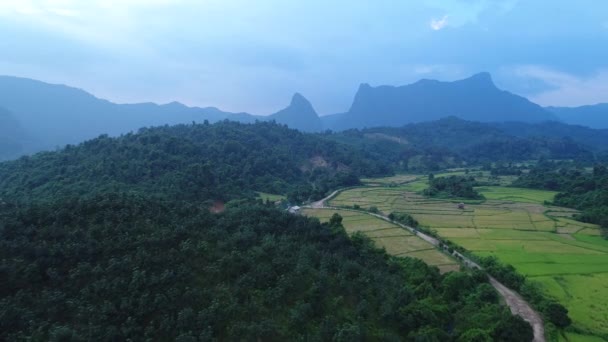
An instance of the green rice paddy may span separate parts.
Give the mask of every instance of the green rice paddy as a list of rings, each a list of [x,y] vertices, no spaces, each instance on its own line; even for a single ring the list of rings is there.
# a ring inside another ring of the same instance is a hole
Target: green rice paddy
[[[479,255],[494,255],[504,262],[512,265],[531,280],[541,285],[545,292],[566,306],[577,330],[591,335],[608,336],[608,242],[601,237],[599,227],[572,219],[575,210],[543,204],[553,199],[555,192],[497,186],[484,186],[476,189],[486,197],[486,201],[466,203],[464,209],[459,209],[456,202],[424,197],[420,193],[427,185],[426,176],[421,176],[417,179],[389,187],[362,187],[343,191],[328,203],[333,206],[351,207],[356,204],[363,208],[374,206],[384,213],[397,212],[410,214],[424,226],[436,231],[439,235],[450,240]],[[593,338],[585,335],[569,333],[565,338],[576,341]],[[374,184],[384,184],[380,179],[375,179],[367,181]]]
[[[435,247],[404,229],[389,222],[361,212],[344,210],[324,209],[304,209],[303,212],[306,215],[319,218],[320,222],[327,222],[334,213],[340,214],[343,218],[343,225],[348,233],[362,232],[367,236],[374,241],[375,245],[380,248],[384,248],[386,252],[392,255],[402,257],[407,256],[417,258],[424,261],[428,264],[439,268],[441,272],[455,271],[459,269],[459,265],[457,262],[436,249]]]

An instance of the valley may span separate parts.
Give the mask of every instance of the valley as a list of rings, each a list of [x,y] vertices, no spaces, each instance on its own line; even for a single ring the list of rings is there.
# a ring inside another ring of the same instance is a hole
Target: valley
[[[420,192],[428,186],[427,177],[422,175],[399,175],[393,177],[364,179],[365,186],[344,190],[327,202],[332,207],[356,208],[378,210],[386,215],[390,213],[403,213],[411,215],[419,224],[444,239],[464,248],[475,256],[482,257],[496,256],[503,263],[511,265],[544,293],[567,307],[574,326],[579,335],[569,331],[571,337],[587,340],[585,334],[604,336],[608,335],[608,308],[606,278],[608,271],[608,242],[601,237],[599,226],[572,220],[575,210],[545,204],[555,196],[556,192],[506,187],[514,178],[510,176],[499,177],[500,186],[482,186],[476,188],[486,200],[442,199],[424,197]],[[417,242],[404,234],[396,235],[390,234],[391,239],[382,239],[382,232],[390,233],[391,229],[386,222],[379,224],[370,219],[362,219],[359,213],[345,212],[344,224],[348,232],[363,231],[392,255],[405,255],[419,258],[443,271],[452,268],[425,254],[416,255]],[[324,219],[330,214],[316,210],[306,213]],[[434,175],[435,177],[464,174],[463,170]],[[479,179],[489,178],[489,174],[483,173]],[[459,208],[460,201],[464,204],[464,208]]]
[[[161,341],[194,342],[255,341],[368,342],[608,342],[608,65],[608,2],[489,0],[419,1],[152,1],[0,0],[0,214],[0,341]]]

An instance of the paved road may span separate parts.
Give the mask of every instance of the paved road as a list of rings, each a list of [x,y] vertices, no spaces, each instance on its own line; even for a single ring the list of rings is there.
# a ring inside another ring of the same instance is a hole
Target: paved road
[[[489,276],[490,283],[504,299],[513,314],[520,316],[532,326],[534,334],[534,342],[545,342],[543,321],[540,315],[516,292],[508,288],[494,278]],[[407,230],[436,247],[441,247],[441,243],[438,239],[419,231],[412,227],[407,226],[392,220],[385,216],[380,214],[365,212],[365,213],[397,225]],[[323,199],[312,203],[306,207],[313,208],[327,208],[341,210],[345,210],[343,208],[328,206],[324,203],[337,194],[342,190],[336,190]],[[467,257],[456,251],[451,254],[460,258],[465,266],[472,268],[482,269],[482,267]]]

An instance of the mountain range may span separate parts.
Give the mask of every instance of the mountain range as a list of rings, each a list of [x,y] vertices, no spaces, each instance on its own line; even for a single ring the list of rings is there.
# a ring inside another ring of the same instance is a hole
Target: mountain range
[[[603,129],[608,128],[608,103],[602,103],[594,105],[589,105],[577,107],[546,107],[547,110],[557,115],[560,121],[571,124],[581,125],[594,128],[601,128]]]
[[[19,155],[56,148],[90,139],[102,134],[117,136],[145,127],[207,121],[212,122],[227,120],[248,123],[273,120],[281,124],[307,132],[386,126],[395,128],[406,124],[434,120],[450,116],[455,116],[469,121],[490,122],[514,122],[537,123],[548,121],[560,121],[597,127],[608,127],[608,119],[604,119],[608,110],[608,104],[575,108],[542,107],[522,97],[496,88],[489,73],[479,73],[463,80],[448,82],[424,79],[412,84],[399,87],[360,85],[349,110],[344,113],[319,116],[309,101],[299,93],[294,94],[289,105],[280,111],[266,116],[247,113],[231,113],[212,107],[189,107],[177,102],[159,105],[154,103],[118,104],[98,98],[83,90],[63,85],[50,84],[30,79],[7,76],[0,76],[0,160],[13,158]]]
[[[398,87],[388,86],[372,87],[366,83],[360,86],[349,111],[334,117],[324,118],[326,123],[331,123],[333,129],[341,129],[383,126],[400,126],[405,124],[439,119],[443,117],[456,116],[466,120],[483,122],[506,121],[539,122],[558,119],[555,115],[522,97],[496,88],[489,73],[480,73],[466,79],[452,82],[444,82],[424,79],[412,84]]]

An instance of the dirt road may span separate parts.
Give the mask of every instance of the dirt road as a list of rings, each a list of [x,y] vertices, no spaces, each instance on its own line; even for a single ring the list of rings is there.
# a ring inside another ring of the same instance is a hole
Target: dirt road
[[[312,203],[307,207],[314,208],[324,208],[326,207],[325,202],[327,201],[336,195],[340,190],[336,190],[326,197],[318,201]]]
[[[492,277],[490,277],[490,282],[493,286],[505,300],[512,313],[521,317],[532,326],[534,333],[534,342],[545,342],[544,333],[544,327],[542,319],[538,313],[516,292],[506,287],[502,284]]]

